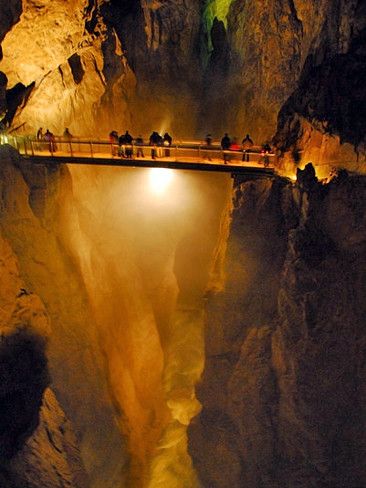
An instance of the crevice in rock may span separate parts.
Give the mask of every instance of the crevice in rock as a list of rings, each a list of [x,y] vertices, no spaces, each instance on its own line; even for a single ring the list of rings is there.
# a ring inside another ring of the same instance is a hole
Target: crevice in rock
[[[82,65],[80,56],[76,53],[74,53],[68,60],[69,65],[71,69],[72,74],[74,81],[76,84],[80,84],[85,74],[85,71]]]

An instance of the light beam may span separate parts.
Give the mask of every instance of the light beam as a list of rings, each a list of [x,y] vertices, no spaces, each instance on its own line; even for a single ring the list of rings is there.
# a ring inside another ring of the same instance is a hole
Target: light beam
[[[154,195],[159,196],[163,195],[169,187],[173,179],[173,170],[165,168],[152,168],[150,171],[149,176],[150,190]]]

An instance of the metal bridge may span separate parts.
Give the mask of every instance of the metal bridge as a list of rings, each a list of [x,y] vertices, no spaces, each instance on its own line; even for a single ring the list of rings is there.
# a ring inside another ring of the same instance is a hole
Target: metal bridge
[[[133,154],[131,158],[119,156],[120,148],[116,145],[104,140],[87,140],[74,138],[67,140],[60,138],[56,138],[55,142],[41,142],[32,137],[1,134],[0,139],[1,144],[9,144],[16,148],[26,161],[37,164],[52,164],[56,163],[135,167],[144,167],[148,168],[155,167],[176,169],[221,172],[230,173],[234,175],[239,174],[256,177],[267,177],[274,174],[274,154],[263,155],[260,147],[253,147],[250,151],[245,153],[245,158],[250,161],[243,161],[243,151],[223,151],[217,142],[208,148],[204,143],[197,141],[179,141],[168,147],[156,147],[146,144],[139,146],[133,146]],[[137,153],[138,147],[142,150],[144,157]],[[153,157],[155,151],[156,157]]]

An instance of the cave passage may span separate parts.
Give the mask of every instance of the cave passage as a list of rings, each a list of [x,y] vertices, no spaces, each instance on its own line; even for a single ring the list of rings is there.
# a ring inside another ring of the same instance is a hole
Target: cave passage
[[[203,317],[204,296],[218,250],[218,244],[222,238],[220,229],[230,206],[232,181],[229,174],[178,171],[160,168],[150,169],[69,165],[72,181],[72,202],[64,211],[67,245],[78,262],[97,323],[100,350],[105,359],[106,373],[119,427],[126,443],[129,458],[128,463],[127,484],[128,488],[168,486],[180,488],[186,482],[191,486],[199,486],[186,449],[186,428],[191,418],[199,412],[200,406],[195,397],[194,388],[201,375],[204,360]]]

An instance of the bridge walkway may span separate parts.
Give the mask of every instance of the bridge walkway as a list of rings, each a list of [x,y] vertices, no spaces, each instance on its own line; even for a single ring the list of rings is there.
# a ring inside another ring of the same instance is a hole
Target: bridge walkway
[[[13,145],[27,161],[37,164],[51,164],[55,163],[105,165],[112,166],[139,167],[154,167],[191,170],[222,172],[237,174],[244,174],[260,176],[270,176],[274,174],[274,154],[263,155],[259,147],[255,148],[248,154],[249,161],[242,162],[243,151],[222,151],[219,145],[214,145],[209,148],[200,142],[194,141],[180,141],[169,147],[155,148],[158,155],[157,159],[152,157],[153,146],[143,144],[142,149],[145,157],[136,157],[137,147],[134,147],[132,158],[118,156],[119,147],[107,141],[98,140],[94,141],[77,139],[67,141],[59,139],[56,143],[40,142],[24,136],[7,136],[5,140],[3,135],[3,142]],[[169,155],[165,152],[169,150]]]

